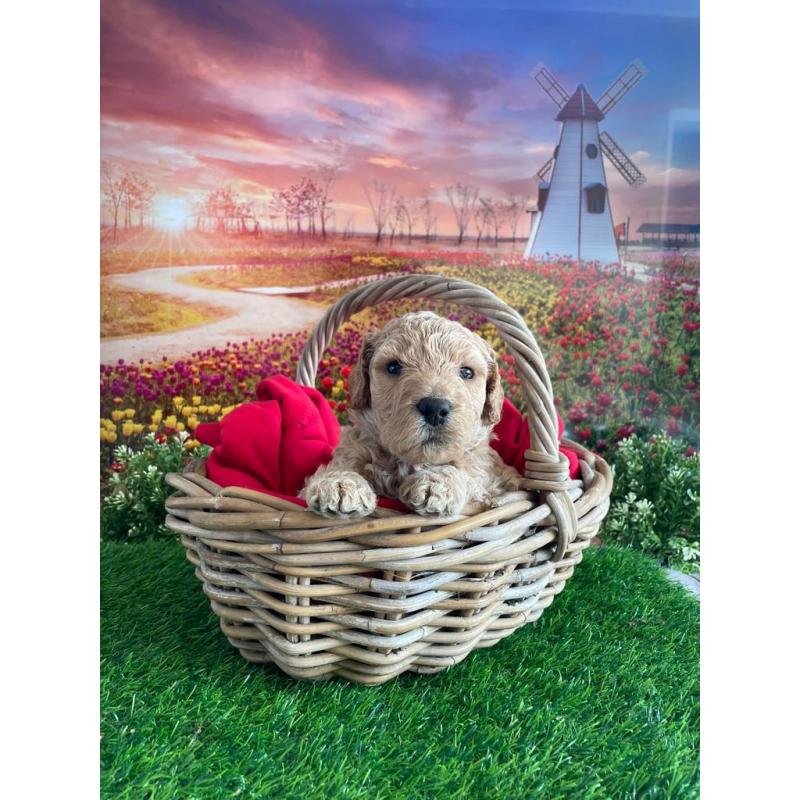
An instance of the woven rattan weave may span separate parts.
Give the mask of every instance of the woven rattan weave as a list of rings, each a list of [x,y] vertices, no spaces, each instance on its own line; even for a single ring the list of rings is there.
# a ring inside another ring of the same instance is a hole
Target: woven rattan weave
[[[560,454],[552,389],[542,354],[521,316],[489,291],[468,282],[429,275],[404,275],[364,285],[343,296],[329,309],[309,338],[299,363],[297,382],[313,386],[318,362],[339,326],[356,312],[381,302],[414,296],[471,307],[493,323],[513,355],[524,392],[530,424],[531,446],[527,452],[525,490],[497,498],[492,509],[469,508],[456,517],[438,518],[378,509],[373,516],[356,521],[324,519],[290,502],[260,492],[236,487],[221,488],[206,477],[202,460],[166,480],[177,490],[167,501],[167,526],[178,533],[228,640],[249,662],[273,663],[295,678],[342,678],[366,684],[382,683],[404,672],[433,673],[459,663],[474,649],[489,647],[540,616],[564,586],[607,512],[612,479],[608,464],[576,443],[566,443],[580,454],[581,479],[569,479],[567,459]]]

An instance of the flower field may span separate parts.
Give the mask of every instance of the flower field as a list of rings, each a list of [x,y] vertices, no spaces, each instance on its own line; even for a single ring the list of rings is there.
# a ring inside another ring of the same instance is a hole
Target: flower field
[[[325,278],[339,279],[386,271],[433,272],[461,278],[486,286],[523,315],[546,356],[557,403],[570,435],[603,452],[633,433],[663,430],[695,447],[698,443],[699,399],[699,283],[696,270],[665,258],[646,280],[638,279],[623,268],[606,269],[565,260],[533,264],[518,256],[483,253],[418,252],[335,257],[335,265]],[[160,441],[186,431],[185,446],[190,450],[198,444],[191,434],[200,422],[221,418],[239,403],[253,399],[258,380],[277,373],[293,376],[306,336],[300,333],[228,343],[175,360],[106,364],[100,366],[100,420],[101,466],[106,475],[114,466],[114,447],[123,442],[135,449],[150,432]],[[429,304],[404,301],[365,311],[342,328],[319,367],[319,386],[342,419],[346,418],[349,373],[359,351],[364,332],[403,311]],[[498,351],[505,388],[511,399],[522,406],[520,384],[512,361],[494,327],[474,313],[452,305],[435,309],[480,331]],[[298,280],[309,281],[302,260],[308,256],[298,251],[275,262],[276,274],[294,273]],[[330,303],[343,289],[319,292],[314,299]],[[249,280],[246,266],[235,267],[237,280]],[[206,274],[206,280],[220,287],[224,279]],[[318,260],[312,278],[321,278]]]
[[[349,254],[304,257],[302,269],[298,269],[297,256],[272,257],[267,264],[236,264],[206,271],[193,273],[181,279],[187,283],[207,288],[236,290],[242,288],[273,286],[289,287],[308,286],[331,281],[349,280],[379,274],[413,270],[417,264],[402,256],[365,256]]]

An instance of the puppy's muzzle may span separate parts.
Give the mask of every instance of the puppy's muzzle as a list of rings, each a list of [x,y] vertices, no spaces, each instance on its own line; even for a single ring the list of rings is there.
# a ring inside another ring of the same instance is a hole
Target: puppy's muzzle
[[[429,426],[436,427],[443,425],[446,421],[452,409],[452,403],[445,399],[433,397],[423,397],[417,404],[417,409]]]

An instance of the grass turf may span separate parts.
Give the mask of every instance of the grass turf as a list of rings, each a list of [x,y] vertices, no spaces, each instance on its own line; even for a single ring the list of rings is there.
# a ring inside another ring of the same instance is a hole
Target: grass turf
[[[247,664],[225,641],[180,546],[174,541],[102,545],[101,796],[121,798],[404,798],[678,798],[696,797],[699,790],[699,604],[665,579],[656,564],[644,555],[609,547],[590,550],[561,595],[537,624],[526,626],[491,649],[476,651],[457,667],[434,676],[405,675],[380,687],[362,687],[339,682],[297,683],[276,670]]]
[[[204,303],[187,303],[175,298],[153,293],[145,293],[113,286],[105,282],[101,286],[101,338],[139,335],[173,331],[224,318],[229,315],[229,311]]]

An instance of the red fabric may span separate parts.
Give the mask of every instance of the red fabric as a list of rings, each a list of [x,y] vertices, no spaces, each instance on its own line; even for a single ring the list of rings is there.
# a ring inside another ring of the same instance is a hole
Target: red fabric
[[[530,436],[527,420],[508,398],[504,398],[503,406],[500,420],[494,429],[495,438],[491,441],[491,445],[498,453],[506,464],[515,467],[520,474],[525,475],[525,451],[530,448]],[[580,476],[580,467],[577,452],[562,446],[559,451],[569,460],[569,474],[572,479]],[[558,419],[558,434],[560,439],[563,434],[564,426],[559,414]]]
[[[340,427],[337,419],[323,395],[315,389],[300,386],[286,376],[275,376],[261,381],[257,388],[257,400],[237,407],[219,422],[199,424],[195,432],[197,440],[214,448],[207,461],[207,476],[220,486],[238,486],[268,493],[305,506],[305,501],[297,496],[306,478],[321,465],[329,462],[340,439]],[[501,419],[495,429],[496,439],[491,442],[503,460],[524,475],[524,452],[529,446],[527,423],[513,404],[505,398]],[[571,478],[579,474],[577,455],[573,451],[561,448],[570,461]],[[405,510],[398,500],[380,497],[379,506]],[[559,436],[564,429],[559,417]]]
[[[314,389],[300,386],[283,375],[261,381],[257,388],[257,401],[243,404],[226,415],[221,422],[201,424],[196,430],[198,440],[214,447],[207,464],[209,478],[222,486],[234,485],[294,497],[302,487],[306,477],[320,465],[329,462],[341,436],[338,420],[322,395]]]

